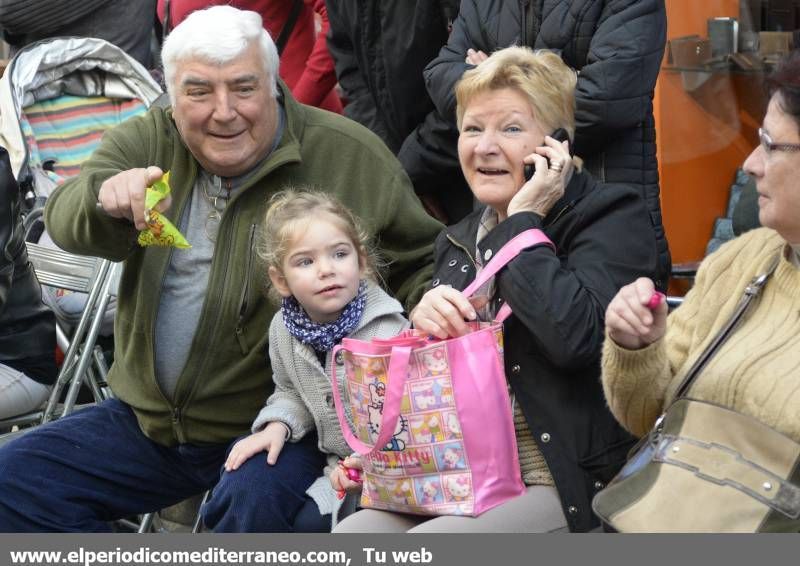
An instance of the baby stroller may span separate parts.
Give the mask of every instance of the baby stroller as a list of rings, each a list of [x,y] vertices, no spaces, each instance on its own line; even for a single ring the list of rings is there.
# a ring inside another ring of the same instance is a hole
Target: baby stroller
[[[47,197],[67,179],[79,172],[81,164],[96,148],[104,131],[131,117],[144,113],[163,92],[145,68],[119,48],[101,39],[70,37],[40,41],[21,50],[10,62],[0,82],[0,146],[7,148],[13,172],[23,194],[26,240],[51,249],[56,248],[44,230],[42,212]],[[43,299],[54,311],[63,333],[59,337],[62,351],[66,351],[66,337],[86,315],[89,295],[43,284]],[[100,333],[112,334],[115,300],[105,300]],[[104,272],[111,278],[117,270],[107,265]],[[88,347],[93,349],[96,336],[86,340]]]
[[[56,38],[35,43],[20,51],[10,62],[0,82],[0,144],[9,151],[12,169],[27,197],[46,197],[65,179],[76,174],[81,164],[95,148],[105,130],[145,111],[163,92],[145,68],[119,48],[103,40],[91,38]]]

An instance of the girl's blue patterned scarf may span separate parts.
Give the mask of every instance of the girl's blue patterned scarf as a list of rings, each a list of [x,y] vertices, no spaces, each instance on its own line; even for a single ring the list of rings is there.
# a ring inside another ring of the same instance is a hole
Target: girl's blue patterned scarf
[[[365,307],[367,285],[366,280],[361,280],[356,297],[346,305],[340,316],[335,321],[328,323],[319,323],[312,321],[306,312],[293,296],[283,299],[282,304],[283,321],[289,333],[302,343],[311,346],[316,352],[328,352],[338,343],[358,326]]]

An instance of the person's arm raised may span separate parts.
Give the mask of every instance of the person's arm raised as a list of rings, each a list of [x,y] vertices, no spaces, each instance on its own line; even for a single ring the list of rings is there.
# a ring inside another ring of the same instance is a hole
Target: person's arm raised
[[[159,168],[153,166],[145,168],[139,168],[123,171],[102,182],[98,196],[98,205],[105,213],[114,218],[123,218],[132,222],[138,231],[147,228],[145,213],[145,197],[146,189],[162,177],[164,172]],[[171,204],[171,197],[168,196],[156,204],[154,208],[160,212],[166,211]]]
[[[140,208],[141,219],[144,218],[144,191],[149,181],[157,180],[166,168],[163,163],[155,163],[152,141],[159,126],[150,114],[141,117],[133,118],[105,133],[98,148],[82,165],[78,175],[69,179],[47,199],[44,217],[48,232],[58,246],[73,253],[103,257],[116,261],[125,260],[136,246],[138,232],[130,203],[130,193],[140,191],[141,205],[136,204],[136,196],[133,207]],[[169,203],[164,200],[157,209],[164,210]]]

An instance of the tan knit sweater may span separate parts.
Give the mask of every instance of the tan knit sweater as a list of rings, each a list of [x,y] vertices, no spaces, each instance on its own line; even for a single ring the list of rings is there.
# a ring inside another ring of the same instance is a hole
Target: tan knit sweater
[[[513,416],[521,475],[525,485],[544,485],[553,486],[554,482],[551,473],[544,457],[532,434],[519,404],[515,403]]]
[[[610,340],[605,341],[603,356],[603,383],[609,407],[622,425],[640,437],[650,429],[693,362],[729,318],[752,277],[764,271],[775,254],[782,253],[779,265],[743,321],[705,368],[688,393],[691,397],[716,403],[749,415],[800,442],[800,272],[787,258],[785,241],[774,231],[764,228],[747,233],[725,245],[702,262],[694,287],[687,295],[685,302],[669,316],[666,336],[643,350],[633,351],[622,349]]]

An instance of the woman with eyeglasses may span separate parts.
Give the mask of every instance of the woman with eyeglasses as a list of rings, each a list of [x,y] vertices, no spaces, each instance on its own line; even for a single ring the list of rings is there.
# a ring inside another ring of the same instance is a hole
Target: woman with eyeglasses
[[[603,386],[611,410],[622,425],[637,436],[645,435],[675,395],[675,391],[690,367],[731,316],[752,278],[767,271],[774,260],[778,263],[759,296],[739,324],[699,374],[687,392],[690,398],[714,403],[752,417],[795,440],[800,441],[800,249],[800,55],[800,50],[787,55],[766,82],[771,97],[760,133],[760,143],[745,161],[744,170],[756,180],[761,228],[746,233],[723,246],[702,262],[694,286],[681,306],[667,317],[667,307],[662,298],[654,299],[654,284],[644,277],[622,288],[608,307],[602,369]]]

